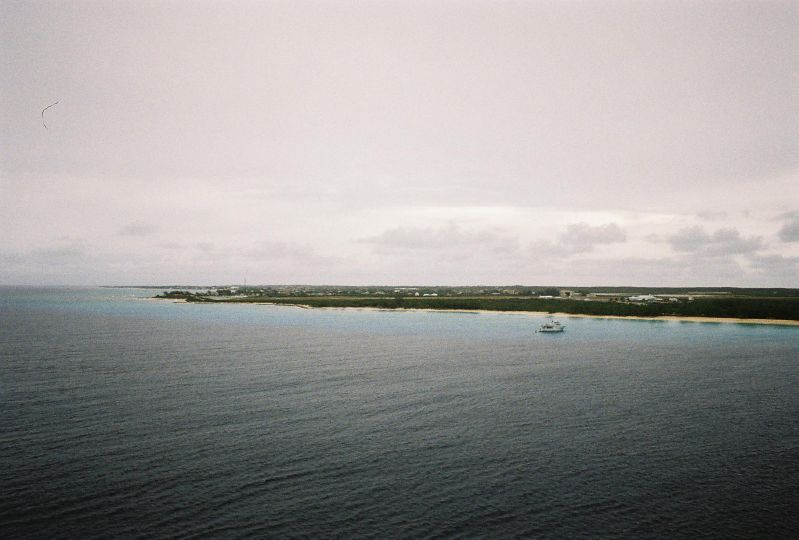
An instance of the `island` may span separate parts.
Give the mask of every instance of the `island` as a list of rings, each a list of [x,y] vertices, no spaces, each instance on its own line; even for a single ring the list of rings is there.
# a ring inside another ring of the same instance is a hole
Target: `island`
[[[527,312],[560,314],[574,316],[617,317],[694,320],[729,320],[799,324],[799,289],[714,287],[682,288],[520,286],[337,286],[281,285],[262,286],[229,285],[223,286],[189,287],[182,286],[156,287],[164,291],[155,298],[186,302],[221,303],[231,302],[325,308],[424,309],[429,310]]]

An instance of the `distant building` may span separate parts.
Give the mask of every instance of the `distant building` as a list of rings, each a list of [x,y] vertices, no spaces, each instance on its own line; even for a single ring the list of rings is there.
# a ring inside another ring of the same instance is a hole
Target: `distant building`
[[[639,295],[635,296],[628,297],[627,301],[636,302],[656,302],[662,300],[654,295]]]

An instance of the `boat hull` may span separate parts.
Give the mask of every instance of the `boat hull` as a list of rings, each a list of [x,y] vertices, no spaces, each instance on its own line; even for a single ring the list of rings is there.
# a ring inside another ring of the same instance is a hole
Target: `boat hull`
[[[552,321],[541,325],[537,332],[548,333],[559,333],[564,331],[565,327],[558,321]]]

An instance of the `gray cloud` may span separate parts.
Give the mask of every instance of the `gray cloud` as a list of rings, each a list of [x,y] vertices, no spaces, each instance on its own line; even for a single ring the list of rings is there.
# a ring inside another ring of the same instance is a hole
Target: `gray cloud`
[[[17,265],[22,263],[26,261],[25,255],[17,251],[10,251],[4,250],[0,252],[0,263],[5,267]]]
[[[565,233],[560,236],[560,242],[575,249],[586,250],[590,250],[599,245],[625,242],[627,238],[625,233],[616,223],[609,223],[596,226],[592,226],[585,223],[569,224]]]
[[[83,247],[75,245],[71,245],[69,246],[65,246],[41,249],[38,249],[31,252],[32,259],[43,262],[72,260],[80,259],[86,256],[86,251]]]
[[[716,221],[724,219],[728,217],[728,212],[724,211],[710,210],[704,210],[697,213],[697,218],[707,221]]]
[[[446,251],[466,249],[481,249],[496,254],[507,254],[515,252],[518,248],[518,239],[495,229],[486,229],[466,230],[453,223],[443,227],[399,227],[387,230],[378,235],[360,239],[359,242],[374,245],[378,251]]]
[[[67,240],[54,245],[35,248],[3,251],[0,259],[11,264],[60,265],[73,265],[78,263],[87,262],[92,255],[83,242],[77,240],[67,239]]]
[[[784,223],[778,233],[779,238],[784,242],[799,242],[799,212],[795,212],[787,215],[788,221]]]
[[[717,286],[733,283],[744,284],[758,282],[749,277],[740,264],[730,256],[722,256],[699,260],[693,257],[684,256],[647,258],[638,256],[617,258],[584,257],[572,261],[571,270],[575,283],[591,285],[678,286]]]
[[[784,286],[795,287],[799,285],[799,256],[791,257],[787,257],[776,254],[769,255],[755,255],[749,256],[749,261],[753,271],[768,280],[767,284],[773,286]]]
[[[127,224],[120,228],[117,234],[120,236],[141,237],[148,236],[154,233],[156,229],[154,226],[138,221]]]
[[[554,258],[561,258],[566,257],[575,253],[575,249],[572,247],[546,240],[537,240],[529,243],[529,252],[533,257]]]
[[[39,282],[57,284],[69,284],[82,282],[75,276],[85,275],[89,272],[97,261],[95,255],[81,243],[77,241],[72,241],[39,248],[0,251],[0,282],[8,280],[14,283],[34,283]],[[32,281],[33,276],[36,281]]]
[[[775,254],[768,255],[754,255],[748,258],[755,269],[762,272],[769,273],[776,271],[780,273],[792,272],[795,278],[799,275],[799,256],[795,257],[787,257]]]
[[[713,256],[751,253],[763,248],[763,243],[761,237],[742,237],[737,229],[729,228],[721,228],[709,235],[702,227],[692,226],[681,230],[669,237],[668,241],[674,250],[681,252],[695,253],[701,255],[709,255]]]
[[[326,265],[339,263],[342,259],[337,256],[332,256],[319,253],[317,249],[309,245],[295,243],[282,241],[273,241],[262,241],[255,246],[244,251],[244,255],[249,259],[261,262],[271,262],[292,263],[304,265]]]

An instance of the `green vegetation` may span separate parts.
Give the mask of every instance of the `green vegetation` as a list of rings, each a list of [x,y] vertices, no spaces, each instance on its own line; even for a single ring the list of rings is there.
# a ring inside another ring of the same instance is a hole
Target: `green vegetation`
[[[156,298],[173,299],[182,299],[196,301],[199,297],[195,293],[188,290],[174,290],[172,291],[165,291],[161,294],[156,296]]]
[[[720,289],[711,291],[695,289],[670,289],[664,294],[662,289],[635,289],[622,292],[622,288],[607,290],[613,297],[589,296],[596,288],[579,288],[577,298],[545,298],[515,294],[506,288],[477,295],[460,293],[463,288],[440,287],[426,288],[355,287],[351,288],[305,287],[226,287],[200,291],[178,290],[164,292],[159,298],[182,299],[192,302],[237,302],[300,305],[312,307],[349,307],[393,309],[427,309],[553,312],[573,314],[652,317],[661,316],[696,316],[726,318],[750,318],[799,320],[799,297],[793,289],[752,289],[740,290]],[[656,301],[646,302],[632,301],[633,293],[650,292],[663,295]],[[525,287],[525,292],[538,292],[542,296],[554,296],[559,293],[558,289]],[[702,296],[689,296],[687,292]]]

